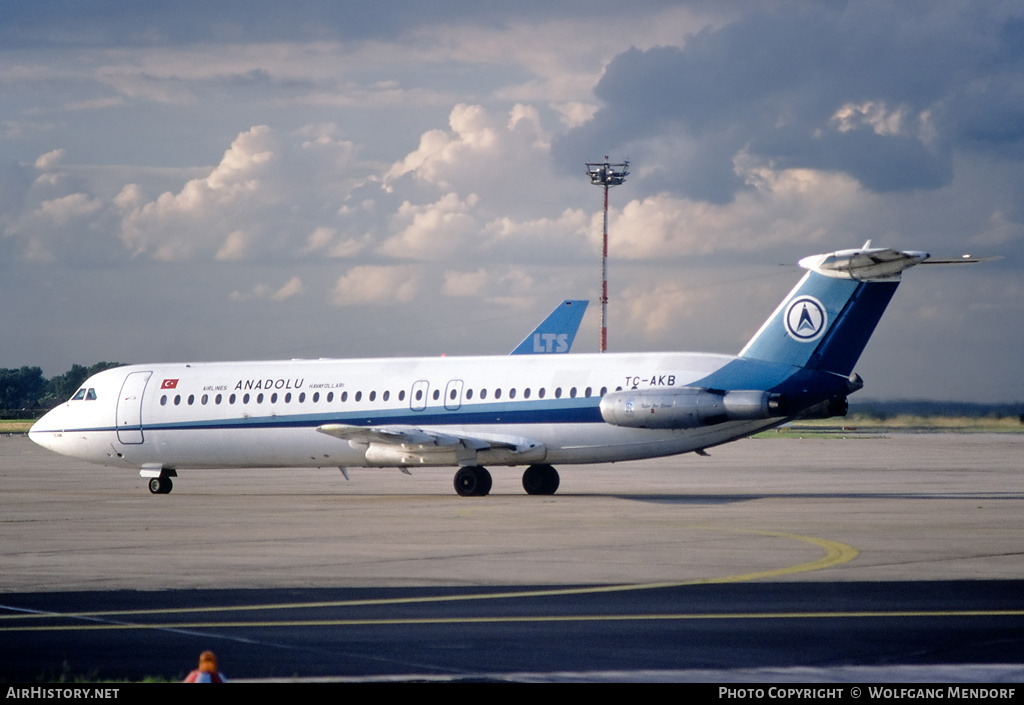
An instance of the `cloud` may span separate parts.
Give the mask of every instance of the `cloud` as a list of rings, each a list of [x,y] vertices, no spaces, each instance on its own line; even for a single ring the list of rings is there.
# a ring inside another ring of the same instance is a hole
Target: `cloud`
[[[258,125],[238,135],[215,168],[203,177],[190,180],[177,192],[168,191],[146,202],[138,185],[127,185],[113,202],[122,212],[121,240],[134,256],[146,256],[165,261],[182,261],[200,258],[233,260],[285,255],[290,258],[330,249],[333,256],[358,251],[343,233],[350,229],[361,230],[351,217],[359,211],[345,207],[346,198],[372,175],[372,168],[358,163],[352,143],[332,138],[326,126],[299,130],[292,137],[282,136],[267,125]]]
[[[234,291],[229,295],[229,299],[234,302],[242,302],[252,300],[268,300],[280,302],[305,294],[307,290],[301,278],[294,276],[282,286],[276,290],[264,284],[255,285],[249,292]]]
[[[505,304],[512,302],[518,307],[524,307],[534,300],[538,287],[534,276],[521,268],[499,267],[501,268],[482,268],[468,272],[449,270],[444,273],[444,283],[440,292],[447,296],[476,298],[488,301],[499,301]]]
[[[751,153],[785,168],[807,168],[841,172],[857,179],[865,188],[880,193],[938,189],[952,183],[955,149],[972,149],[967,134],[1023,147],[1024,46],[1013,41],[1021,36],[1019,14],[1005,6],[968,6],[945,3],[905,4],[850,3],[841,6],[792,4],[748,13],[720,28],[696,32],[677,45],[623,52],[610,63],[594,91],[604,104],[592,119],[556,142],[555,155],[565,164],[583,159],[587,145],[603,145],[603,149],[654,167],[636,176],[646,187],[724,204],[749,186],[730,169],[738,152]]]
[[[368,305],[378,306],[411,302],[418,292],[418,277],[414,269],[408,266],[386,266],[364,265],[354,267],[338,279],[331,293],[331,302],[337,306]]]
[[[750,156],[740,154],[733,169],[748,187],[727,204],[709,203],[665,193],[631,201],[610,218],[610,253],[615,258],[637,260],[688,256],[726,251],[760,251],[788,244],[821,243],[827,234],[835,233],[846,220],[855,220],[875,200],[853,179],[840,173],[801,169],[777,169]]]
[[[462,199],[455,193],[448,193],[436,202],[422,205],[417,205],[407,201],[402,204],[393,220],[402,224],[398,233],[383,243],[379,250],[383,254],[393,257],[424,259],[440,259],[455,253],[467,246],[471,246],[473,238],[479,231],[479,226],[471,211],[480,199],[473,193]]]
[[[45,170],[53,168],[62,160],[65,155],[65,151],[63,148],[59,148],[42,155],[35,161],[35,167],[39,170]]]

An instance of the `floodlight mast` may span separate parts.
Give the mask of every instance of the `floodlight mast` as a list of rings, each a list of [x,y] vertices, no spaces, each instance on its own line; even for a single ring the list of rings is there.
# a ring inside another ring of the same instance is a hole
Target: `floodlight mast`
[[[603,216],[602,282],[601,307],[601,326],[599,351],[603,353],[607,348],[607,305],[608,301],[607,278],[608,236],[608,192],[610,187],[620,185],[625,182],[625,178],[629,173],[628,169],[629,161],[616,164],[609,163],[607,155],[604,162],[586,164],[588,174],[592,184],[602,186],[604,193]]]

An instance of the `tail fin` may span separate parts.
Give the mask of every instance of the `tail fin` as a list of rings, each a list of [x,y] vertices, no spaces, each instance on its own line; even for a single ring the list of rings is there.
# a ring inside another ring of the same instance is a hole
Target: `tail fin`
[[[589,302],[585,300],[566,300],[559,304],[549,316],[509,354],[530,354],[568,353],[571,347]]]
[[[902,252],[890,249],[870,248],[870,241],[860,250],[847,250],[804,258],[798,263],[809,271],[738,355],[745,357],[834,372],[845,376],[850,374],[899,284],[901,271],[924,261],[930,255],[922,252]]]

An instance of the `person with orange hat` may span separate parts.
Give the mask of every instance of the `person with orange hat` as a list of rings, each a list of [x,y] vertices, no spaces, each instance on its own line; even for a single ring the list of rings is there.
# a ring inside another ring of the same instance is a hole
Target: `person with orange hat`
[[[228,681],[218,670],[216,656],[212,651],[206,650],[200,655],[198,668],[190,672],[183,682],[189,683],[223,683]]]

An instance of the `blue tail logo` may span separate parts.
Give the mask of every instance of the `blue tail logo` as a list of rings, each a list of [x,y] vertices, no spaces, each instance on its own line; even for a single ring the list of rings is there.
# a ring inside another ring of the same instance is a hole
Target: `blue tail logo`
[[[804,343],[812,342],[821,337],[828,325],[828,315],[826,309],[819,300],[811,296],[800,296],[792,301],[787,308],[784,319],[786,331],[792,339]]]

